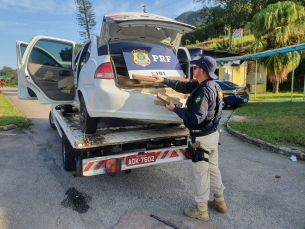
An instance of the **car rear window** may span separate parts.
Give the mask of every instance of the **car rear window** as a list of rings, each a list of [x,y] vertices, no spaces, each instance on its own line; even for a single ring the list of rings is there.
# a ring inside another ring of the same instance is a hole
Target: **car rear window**
[[[228,81],[219,81],[222,83],[228,86],[233,87],[239,87],[239,85],[233,83]]]
[[[149,43],[139,42],[121,42],[117,43],[113,43],[109,45],[110,53],[111,54],[122,54],[122,47],[150,47],[161,48],[165,48],[162,46],[158,45]],[[106,44],[105,46],[98,47],[98,54],[99,56],[104,55],[108,55],[108,49]]]

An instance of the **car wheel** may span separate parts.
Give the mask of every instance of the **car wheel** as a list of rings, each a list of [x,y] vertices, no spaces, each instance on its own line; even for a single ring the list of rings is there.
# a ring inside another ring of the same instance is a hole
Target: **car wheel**
[[[223,110],[227,108],[227,104],[228,105],[226,100],[224,99],[223,98],[222,108]]]
[[[65,134],[63,134],[62,139],[62,155],[63,167],[65,171],[71,171],[76,169],[76,163],[75,159],[77,155],[76,155],[75,151],[71,145]]]
[[[52,113],[50,110],[49,117],[49,122],[51,127],[55,130],[56,130],[56,128],[53,117]]]
[[[83,97],[81,97],[80,102],[80,127],[81,131],[89,134],[91,133],[95,133],[96,131],[97,126],[98,122],[98,118],[91,118],[88,113],[86,107],[85,102]]]

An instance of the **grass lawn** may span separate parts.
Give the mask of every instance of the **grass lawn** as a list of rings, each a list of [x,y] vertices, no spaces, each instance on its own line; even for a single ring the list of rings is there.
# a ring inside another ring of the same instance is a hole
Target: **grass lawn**
[[[291,92],[280,92],[277,94],[273,94],[275,93],[267,92],[269,93],[264,93],[256,94],[256,95],[256,101],[264,101],[281,100],[291,100]],[[303,100],[303,91],[293,92],[293,100]],[[250,98],[249,99],[250,101],[254,101],[255,95],[255,94],[249,94]]]
[[[17,126],[17,130],[19,130],[22,128],[27,128],[30,126],[31,122],[30,120],[26,119],[24,115],[18,110],[17,110],[11,102],[2,94],[0,94],[0,126],[4,126],[10,124],[14,124]],[[1,132],[1,128],[0,130]]]
[[[244,133],[252,137],[277,145],[285,146],[294,149],[300,149],[304,151],[305,143],[305,103],[298,102],[264,103],[250,103],[237,109],[233,117],[234,119],[229,123],[230,127],[242,133]],[[242,121],[233,121],[237,115],[244,116]]]

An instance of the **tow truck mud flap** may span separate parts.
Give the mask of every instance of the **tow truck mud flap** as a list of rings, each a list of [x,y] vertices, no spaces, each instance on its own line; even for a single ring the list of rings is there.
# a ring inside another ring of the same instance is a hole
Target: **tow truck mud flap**
[[[78,176],[82,177],[83,176],[82,167],[83,169],[82,165],[82,161],[83,157],[82,156],[78,156],[80,157],[77,157],[76,162],[76,171]]]
[[[77,172],[78,176],[92,176],[106,173],[106,164],[108,160],[116,159],[120,159],[121,163],[120,170],[127,170],[153,165],[175,161],[186,160],[185,154],[185,150],[186,146],[184,147],[178,146],[180,147],[175,147],[160,149],[157,151],[133,152],[124,154],[107,156],[103,157],[87,158],[78,157],[77,162]]]

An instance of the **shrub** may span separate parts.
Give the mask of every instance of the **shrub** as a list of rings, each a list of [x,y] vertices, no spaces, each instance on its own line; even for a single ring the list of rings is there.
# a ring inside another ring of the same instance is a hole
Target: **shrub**
[[[6,81],[7,80],[3,78],[3,79],[0,80],[0,88],[3,88],[4,84],[5,86]],[[4,91],[0,90],[0,94],[4,93],[2,92]]]

